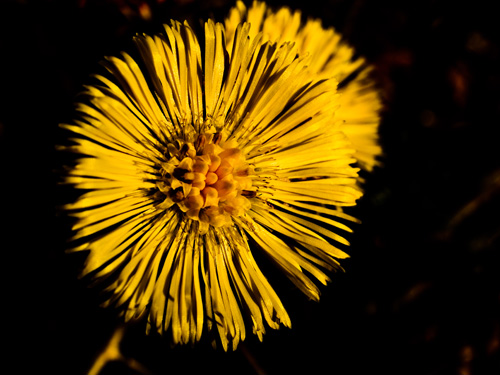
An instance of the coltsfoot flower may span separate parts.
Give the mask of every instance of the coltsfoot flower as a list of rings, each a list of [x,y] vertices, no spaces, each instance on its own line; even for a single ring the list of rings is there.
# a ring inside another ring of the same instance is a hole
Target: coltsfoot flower
[[[313,279],[325,284],[328,280],[327,272],[340,267],[338,259],[348,257],[340,248],[349,244],[341,233],[352,231],[345,223],[357,220],[341,211],[341,207],[355,205],[361,193],[357,185],[357,171],[350,142],[331,117],[340,105],[336,79],[319,75],[308,67],[315,58],[300,55],[294,43],[266,41],[246,23],[235,26],[227,38],[223,25],[207,21],[201,44],[189,25],[175,22],[165,28],[165,33],[153,36],[141,35],[134,38],[141,56],[135,59],[124,52],[120,58],[110,56],[105,63],[109,74],[95,76],[101,83],[86,88],[86,101],[78,104],[79,119],[63,126],[74,134],[69,150],[79,155],[76,165],[69,170],[65,182],[84,192],[77,200],[65,207],[76,219],[73,251],[88,251],[83,273],[103,282],[110,296],[106,303],[120,308],[126,321],[147,317],[148,329],[171,334],[175,344],[200,341],[204,328],[217,331],[224,349],[233,348],[245,337],[248,326],[261,339],[267,327],[291,326],[290,318],[280,300],[254,259],[256,251],[265,254],[310,299],[319,300],[319,290]]]
[[[228,38],[226,39],[230,50],[232,41],[231,37],[235,31],[238,24],[245,21],[252,25],[249,33],[252,37],[262,32],[264,40],[270,40],[277,43],[288,42],[294,42],[301,56],[312,55],[309,65],[310,69],[325,78],[334,78],[339,82],[338,91],[340,95],[338,101],[339,107],[335,112],[335,119],[342,122],[341,129],[348,137],[356,151],[355,156],[360,167],[371,172],[375,166],[379,164],[377,158],[381,153],[381,148],[378,142],[378,128],[380,120],[381,100],[374,82],[370,77],[371,68],[362,57],[355,57],[354,49],[342,40],[342,36],[332,28],[324,28],[320,20],[316,19],[309,19],[303,23],[301,12],[297,10],[292,12],[288,7],[282,7],[275,12],[263,2],[254,1],[248,9],[242,1],[238,1],[235,7],[231,9],[225,23]]]

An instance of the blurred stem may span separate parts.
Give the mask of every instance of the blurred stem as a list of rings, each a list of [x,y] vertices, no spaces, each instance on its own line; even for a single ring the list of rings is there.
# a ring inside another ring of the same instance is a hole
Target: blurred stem
[[[107,344],[97,357],[87,375],[99,375],[108,362],[120,361],[126,364],[128,367],[145,375],[149,375],[151,374],[142,364],[131,358],[127,358],[120,352],[120,344],[124,336],[126,329],[126,325],[119,325],[115,330]]]
[[[462,207],[450,220],[444,236],[449,238],[454,231],[467,219],[471,217],[481,208],[491,203],[491,200],[500,194],[500,170],[499,168],[485,178],[483,183],[483,187],[479,194]]]
[[[122,324],[116,328],[106,346],[99,355],[96,359],[88,374],[91,375],[98,375],[107,363],[113,361],[117,361],[122,360],[123,356],[120,351],[119,345],[124,335],[125,328]]]
[[[255,357],[252,353],[247,347],[244,342],[240,344],[240,351],[241,351],[245,358],[256,373],[258,375],[266,375],[266,371],[262,368]]]

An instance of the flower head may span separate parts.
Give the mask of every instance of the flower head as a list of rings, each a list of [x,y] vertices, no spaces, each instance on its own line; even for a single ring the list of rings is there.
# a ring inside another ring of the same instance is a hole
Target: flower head
[[[355,156],[360,167],[370,172],[378,163],[377,157],[381,154],[381,148],[378,142],[378,128],[380,120],[381,101],[373,81],[370,77],[371,67],[367,65],[364,59],[360,57],[355,57],[354,49],[342,40],[342,36],[332,28],[324,28],[320,20],[312,19],[303,22],[301,12],[297,10],[293,12],[288,7],[283,7],[274,12],[264,2],[254,1],[248,9],[242,1],[238,1],[236,6],[231,9],[228,17],[225,22],[228,37],[227,42],[231,46],[233,34],[238,24],[245,21],[251,24],[250,35],[254,36],[262,32],[264,40],[270,40],[277,43],[288,42],[294,42],[301,57],[308,55],[313,57],[309,63],[309,68],[321,77],[328,78],[335,78],[339,83],[338,89],[339,97],[337,101],[339,107],[335,112],[335,118],[341,122],[341,129],[348,137],[356,151]]]
[[[339,104],[335,80],[310,70],[311,57],[299,55],[294,43],[266,41],[246,23],[238,24],[226,38],[223,24],[205,23],[204,39],[200,42],[189,25],[172,22],[161,35],[135,37],[141,58],[134,60],[129,54],[108,58],[105,64],[110,74],[96,76],[100,83],[86,88],[87,101],[78,105],[79,119],[62,126],[74,133],[72,150],[81,156],[66,178],[66,182],[85,192],[65,208],[76,217],[74,251],[89,251],[83,273],[103,281],[110,296],[105,304],[119,306],[127,321],[147,317],[149,329],[163,333],[169,331],[175,343],[197,342],[204,328],[217,330],[223,347],[234,347],[245,338],[248,324],[260,339],[267,327],[291,326],[290,319],[280,300],[253,258],[256,251],[265,254],[311,299],[319,299],[319,291],[312,278],[324,284],[329,280],[326,271],[339,268],[338,259],[348,257],[339,247],[349,244],[339,232],[351,230],[341,220],[356,221],[341,211],[340,207],[354,205],[361,194],[356,183],[358,170],[350,165],[356,161],[349,141],[331,118]]]

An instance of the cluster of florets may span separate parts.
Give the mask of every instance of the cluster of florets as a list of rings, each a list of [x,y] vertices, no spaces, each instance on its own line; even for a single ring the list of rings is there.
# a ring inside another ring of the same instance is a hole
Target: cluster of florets
[[[175,204],[191,219],[199,221],[201,233],[208,231],[208,225],[219,227],[229,224],[232,216],[241,216],[252,206],[248,198],[255,197],[255,190],[252,190],[252,179],[253,169],[246,161],[245,157],[235,141],[221,142],[220,133],[199,135],[195,142],[186,142],[179,147],[173,144],[168,145],[167,160],[161,164],[161,176],[157,185],[162,200],[157,207],[163,209],[169,208]]]

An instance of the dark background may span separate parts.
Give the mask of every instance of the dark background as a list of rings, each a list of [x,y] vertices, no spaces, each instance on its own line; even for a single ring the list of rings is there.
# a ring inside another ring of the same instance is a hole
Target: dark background
[[[343,263],[347,273],[333,275],[333,283],[323,288],[321,303],[310,302],[278,275],[270,275],[291,317],[293,328],[267,332],[262,344],[251,334],[237,352],[225,353],[213,350],[205,339],[198,346],[169,348],[168,340],[143,336],[143,326],[133,327],[125,338],[122,352],[144,364],[152,374],[374,374],[500,374],[500,258],[499,251],[500,167],[498,130],[500,113],[500,57],[497,14],[490,2],[405,1],[331,0],[299,2],[272,1],[268,3],[302,9],[305,15],[322,18],[326,26],[333,26],[373,64],[385,106],[380,132],[384,153],[383,166],[367,177],[366,194],[351,213],[363,220],[351,237],[351,258]],[[10,373],[84,374],[117,325],[114,311],[98,308],[96,293],[76,278],[82,258],[63,254],[69,224],[57,214],[56,206],[67,198],[56,185],[61,165],[60,155],[54,151],[54,145],[65,141],[56,124],[73,120],[73,102],[104,56],[135,50],[130,40],[135,33],[161,32],[161,24],[172,18],[197,23],[211,15],[222,21],[233,1],[46,0],[0,1],[0,86],[1,240],[3,340],[9,347],[3,363],[14,366]],[[109,365],[102,374],[138,374],[121,363]]]

